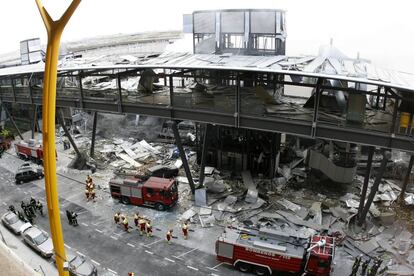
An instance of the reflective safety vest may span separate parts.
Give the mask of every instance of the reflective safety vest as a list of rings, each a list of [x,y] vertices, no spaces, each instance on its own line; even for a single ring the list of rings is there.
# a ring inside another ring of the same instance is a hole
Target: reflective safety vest
[[[128,220],[126,216],[123,221],[123,224],[128,224]]]

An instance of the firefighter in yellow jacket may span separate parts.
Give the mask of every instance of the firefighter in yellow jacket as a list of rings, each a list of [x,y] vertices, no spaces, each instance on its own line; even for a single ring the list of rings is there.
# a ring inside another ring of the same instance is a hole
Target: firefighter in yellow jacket
[[[146,221],[144,217],[140,217],[138,222],[140,227],[140,235],[142,236],[146,230]]]
[[[124,228],[126,232],[130,232],[129,231],[128,219],[127,216],[125,216],[122,223],[123,223]]]
[[[184,238],[184,239],[188,239],[188,235],[189,229],[187,221],[185,221],[182,226],[182,230]]]
[[[153,236],[152,229],[152,225],[150,220],[147,220],[146,225],[146,227],[147,237],[151,237]]]

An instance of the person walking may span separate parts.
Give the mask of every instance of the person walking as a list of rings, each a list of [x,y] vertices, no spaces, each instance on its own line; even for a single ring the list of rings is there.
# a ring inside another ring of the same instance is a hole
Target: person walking
[[[138,222],[140,227],[140,235],[141,237],[144,233],[145,231],[146,233],[146,221],[144,217],[140,217]]]
[[[137,211],[134,215],[134,223],[136,227],[138,227],[139,217],[140,219],[139,214]]]
[[[168,230],[166,236],[166,240],[169,245],[171,244],[172,235],[173,231],[173,229],[169,229],[171,230]]]
[[[120,212],[116,212],[114,216],[114,220],[115,224],[118,224],[120,220]]]
[[[147,220],[146,225],[146,227],[147,237],[151,237],[153,236],[152,229],[151,221],[149,220]]]
[[[36,208],[40,213],[42,217],[43,215],[44,217],[43,212],[43,207],[42,203],[38,200],[37,199]]]
[[[129,232],[129,225],[127,216],[125,216],[122,223],[123,223],[124,228],[126,232]]]
[[[188,239],[188,234],[189,230],[188,223],[189,222],[185,221],[182,226],[182,230],[184,238],[184,239]]]

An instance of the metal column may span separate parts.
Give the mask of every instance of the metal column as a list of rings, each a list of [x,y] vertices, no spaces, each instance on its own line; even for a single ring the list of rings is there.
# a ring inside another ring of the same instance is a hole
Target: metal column
[[[14,127],[18,133],[18,134],[21,139],[21,140],[25,140],[24,139],[14,120],[6,106],[5,106],[3,102],[1,104],[6,112],[7,116],[10,120]]]
[[[182,145],[180,136],[178,131],[177,124],[175,121],[173,121],[172,126],[172,130],[173,130],[176,143],[176,144],[178,148],[181,159],[182,160],[185,172],[190,186],[192,194],[196,193],[195,192],[195,186],[192,178],[191,173],[187,160],[186,155],[184,151],[183,145]]]
[[[95,145],[96,131],[97,122],[98,112],[96,111],[94,112],[93,121],[93,125],[92,136],[90,152],[90,157],[94,157],[94,149]]]
[[[358,210],[358,224],[362,226],[363,220],[360,220],[363,209],[366,197],[369,181],[371,173],[372,163],[373,156],[375,148],[373,147],[369,147],[369,152],[368,154],[367,165],[364,180],[360,202]]]
[[[81,156],[81,154],[78,149],[74,141],[66,127],[64,120],[63,112],[61,108],[60,111],[57,117],[58,117],[59,122],[63,129],[70,142],[76,153],[79,159]]]
[[[399,197],[398,201],[401,205],[404,201],[404,196],[408,185],[409,177],[410,177],[414,162],[414,155],[411,155],[409,164],[407,170],[404,180],[403,184]]]
[[[205,160],[206,159],[208,144],[208,137],[210,130],[211,126],[210,124],[206,124],[204,136],[203,140],[201,162],[200,167],[199,186],[199,187],[203,187],[204,179]]]
[[[314,99],[314,111],[312,125],[311,134],[311,136],[313,139],[316,135],[316,131],[318,116],[319,104],[321,93],[322,92],[321,89],[322,81],[324,81],[320,78],[318,78],[317,83],[315,90]]]
[[[34,135],[36,130],[37,122],[36,124],[37,120],[37,107],[38,109],[37,105],[34,105],[33,123],[32,126],[32,133],[31,138],[34,139]]]
[[[377,173],[376,178],[372,187],[366,203],[359,219],[360,222],[364,222],[366,218],[368,212],[377,191],[383,175],[385,171],[388,160],[390,157],[390,152],[388,151],[383,150],[383,158],[381,162],[381,165],[378,172]]]

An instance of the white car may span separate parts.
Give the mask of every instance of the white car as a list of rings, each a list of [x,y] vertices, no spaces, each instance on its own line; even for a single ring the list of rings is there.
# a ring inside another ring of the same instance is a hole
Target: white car
[[[38,252],[44,257],[49,258],[53,256],[54,249],[53,246],[52,240],[49,236],[48,233],[40,229],[35,226],[33,226],[22,232],[22,233],[24,241],[31,247]]]
[[[25,230],[32,226],[30,223],[26,223],[19,219],[17,215],[11,211],[7,211],[1,218],[3,225],[17,235],[19,235]]]

